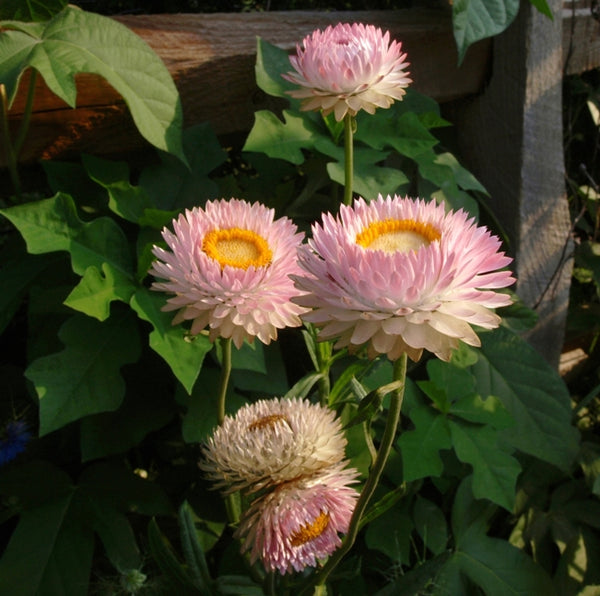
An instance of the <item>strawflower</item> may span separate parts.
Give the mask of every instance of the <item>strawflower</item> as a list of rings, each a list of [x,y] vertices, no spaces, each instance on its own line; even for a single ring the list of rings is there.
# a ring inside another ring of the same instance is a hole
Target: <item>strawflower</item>
[[[512,261],[500,249],[500,240],[461,210],[446,213],[444,205],[394,196],[380,197],[368,203],[363,199],[356,200],[353,206],[341,206],[339,215],[323,214],[322,223],[313,225],[312,238],[299,257],[304,274],[295,278],[298,287],[308,293],[296,299],[299,304],[314,309],[303,317],[320,327],[319,338],[337,339],[336,348],[347,347],[352,351],[366,344],[370,358],[384,353],[393,361],[405,352],[413,360],[419,359],[424,348],[447,361],[460,341],[479,347],[480,340],[471,325],[489,329],[499,326],[500,318],[491,309],[511,304],[510,296],[494,291],[509,286],[515,281],[510,272],[503,269]]]
[[[322,472],[278,485],[271,491],[255,500],[245,514],[235,535],[244,540],[242,551],[250,551],[250,560],[254,562],[260,559],[267,571],[278,571],[282,574],[294,571],[301,571],[308,566],[315,566],[342,545],[339,533],[346,534],[358,494],[350,485],[355,482],[358,474],[354,468],[344,468],[345,461]]]
[[[390,41],[390,34],[372,25],[339,23],[335,27],[329,26],[323,31],[317,30],[304,38],[302,45],[298,44],[296,54],[289,57],[294,70],[282,75],[287,80],[301,87],[288,92],[291,96],[303,99],[302,110],[323,110],[324,116],[333,112],[337,121],[341,121],[347,113],[354,117],[361,109],[371,114],[378,108],[388,108],[396,100],[401,100],[411,80],[408,76],[406,54],[401,52],[401,42]]]
[[[172,294],[163,310],[178,311],[173,320],[174,325],[191,319],[191,334],[196,335],[208,327],[211,341],[219,337],[232,339],[238,349],[246,338],[250,343],[256,337],[266,345],[276,338],[278,329],[301,325],[299,315],[305,310],[289,300],[299,294],[289,276],[298,272],[297,250],[304,237],[289,218],[274,219],[274,211],[258,203],[251,204],[239,199],[208,201],[204,208],[197,207],[182,214],[173,223],[173,232],[165,228],[162,235],[170,251],[157,246],[152,249],[156,259],[149,272],[161,281],[154,282],[151,288]]]
[[[250,492],[316,472],[343,460],[346,442],[340,422],[331,409],[299,399],[275,398],[256,402],[240,408],[234,416],[226,416],[222,424],[216,429],[203,448],[204,457],[199,465],[213,482],[215,487],[230,492],[245,488]]]

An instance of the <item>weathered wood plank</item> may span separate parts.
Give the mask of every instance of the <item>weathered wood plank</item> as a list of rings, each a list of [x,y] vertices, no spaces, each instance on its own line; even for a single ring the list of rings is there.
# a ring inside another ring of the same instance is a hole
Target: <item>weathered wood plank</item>
[[[559,0],[550,0],[550,4],[557,16],[553,21],[541,15],[528,3],[523,3],[518,17],[508,30],[494,40],[492,76],[484,92],[476,98],[456,106],[451,116],[460,134],[460,153],[469,169],[481,180],[491,194],[490,205],[505,229],[510,239],[519,296],[539,313],[539,322],[527,337],[552,365],[557,366],[562,346],[567,312],[572,265],[570,254],[570,220],[565,192],[562,135],[562,33]]]
[[[574,4],[570,7],[568,6],[562,9],[563,29],[563,69],[565,75],[579,74],[600,67],[600,21],[592,15],[591,8]]]
[[[411,75],[416,89],[441,102],[479,92],[488,74],[490,42],[484,41],[471,48],[463,65],[458,67],[449,11],[436,9],[410,10],[354,12],[274,12],[231,14],[163,15],[122,16],[117,18],[147,41],[163,60],[173,77],[181,94],[186,124],[208,121],[219,135],[248,131],[251,127],[255,110],[274,105],[256,86],[254,76],[257,35],[291,52],[297,42],[315,29],[339,22],[366,21],[390,30],[392,37],[401,40],[409,55]],[[40,158],[67,158],[83,151],[99,153],[112,148],[121,151],[135,150],[145,145],[124,109],[117,109],[123,103],[114,90],[98,77],[83,75],[78,77],[78,107],[73,111],[52,95],[41,80],[36,91],[35,110],[27,148],[20,161],[27,162]],[[10,111],[11,123],[18,124],[24,103],[24,84]],[[110,140],[108,148],[102,138]]]

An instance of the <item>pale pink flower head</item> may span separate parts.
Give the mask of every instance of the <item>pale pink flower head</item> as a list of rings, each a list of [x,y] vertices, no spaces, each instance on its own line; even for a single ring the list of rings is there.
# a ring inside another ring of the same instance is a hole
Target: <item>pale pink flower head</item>
[[[461,210],[445,212],[445,205],[394,196],[380,197],[368,203],[360,197],[352,206],[341,206],[339,215],[323,214],[322,223],[313,225],[312,238],[299,257],[304,274],[295,278],[298,287],[308,293],[296,299],[299,304],[314,309],[302,317],[320,327],[320,339],[337,339],[336,348],[347,347],[352,351],[366,344],[370,358],[385,353],[392,361],[404,353],[418,361],[424,348],[447,361],[459,340],[477,347],[481,341],[470,325],[489,329],[499,326],[500,317],[491,310],[511,303],[510,296],[495,290],[509,286],[515,281],[510,272],[504,269],[511,261],[500,249],[500,240]]]
[[[339,23],[334,27],[330,25],[323,31],[317,30],[303,39],[303,45],[297,44],[297,54],[290,56],[290,62],[295,70],[282,75],[287,80],[301,87],[288,93],[294,97],[303,99],[302,110],[323,110],[324,116],[333,112],[337,121],[341,121],[347,113],[354,116],[362,109],[371,114],[378,108],[389,108],[395,100],[401,100],[411,80],[408,76],[406,54],[401,52],[401,42],[390,41],[390,34],[372,25]]]
[[[301,571],[308,566],[316,566],[319,561],[327,557],[341,545],[340,533],[344,534],[348,531],[349,523],[359,494],[349,485],[357,481],[358,472],[352,468],[344,468],[345,461],[319,473],[278,485],[271,491],[255,500],[245,513],[235,536],[244,540],[242,550],[249,551],[251,561],[261,560],[267,571],[278,571],[282,574],[295,571]]]
[[[163,310],[178,311],[173,320],[174,325],[191,319],[191,334],[196,335],[208,327],[211,342],[218,337],[231,338],[238,349],[246,339],[252,342],[255,336],[266,345],[276,338],[278,329],[300,325],[303,308],[291,302],[291,298],[299,295],[300,291],[294,287],[289,275],[298,272],[297,251],[304,237],[289,218],[274,219],[274,211],[258,203],[251,204],[239,199],[208,201],[204,208],[197,207],[186,211],[173,221],[173,232],[165,228],[162,233],[170,251],[155,245],[153,252],[157,259],[148,272],[163,281],[154,282],[151,288],[172,294]]]
[[[224,422],[216,429],[203,448],[204,458],[199,464],[216,487],[228,492],[243,489],[253,492],[265,487],[317,472],[342,460],[347,442],[339,420],[332,409],[305,400],[285,398],[272,398],[258,401],[240,408],[234,416],[226,416]]]

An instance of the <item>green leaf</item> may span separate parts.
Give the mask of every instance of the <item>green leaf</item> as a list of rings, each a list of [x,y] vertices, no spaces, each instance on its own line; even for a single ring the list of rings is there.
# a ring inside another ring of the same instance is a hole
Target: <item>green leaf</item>
[[[411,533],[414,527],[410,515],[405,511],[406,507],[401,504],[398,506],[390,509],[367,526],[365,534],[365,542],[369,548],[382,552],[395,562],[407,564],[410,560],[410,556],[412,547],[411,540]]]
[[[418,495],[417,495],[414,505],[413,514],[415,527],[423,542],[426,548],[436,556],[442,553],[448,548],[448,529],[445,516],[440,508],[434,503]]]
[[[0,561],[0,593],[15,596],[66,594],[74,596],[87,596],[94,542],[92,531],[81,524],[79,517],[80,506],[74,490],[67,494],[50,501],[38,507],[23,512]]]
[[[0,261],[2,265],[0,269],[0,286],[2,290],[0,294],[0,334],[2,333],[18,309],[22,300],[31,284],[48,268],[52,266],[56,259],[52,257],[42,256],[33,256],[20,251],[13,255],[4,250],[0,255]]]
[[[231,195],[219,195],[218,186],[208,175],[227,160],[227,155],[214,131],[209,123],[201,123],[185,128],[183,135],[184,152],[189,163],[189,168],[169,154],[159,153],[161,163],[148,165],[141,173],[139,183],[154,204],[158,209],[170,211],[191,208],[203,204],[204,199],[211,199],[217,196],[233,196]],[[140,219],[140,224],[144,223],[144,219]]]
[[[452,445],[448,423],[445,416],[436,413],[432,408],[425,406],[414,406],[410,412],[410,418],[415,426],[414,430],[402,432],[397,443],[402,455],[404,474],[404,481],[409,482],[422,478],[432,476],[436,477],[441,475],[443,470],[443,463],[439,455],[439,450],[450,449]]]
[[[148,542],[150,553],[162,572],[166,577],[178,594],[197,594],[201,593],[197,589],[189,572],[186,568],[179,560],[172,546],[166,537],[162,533],[155,519],[151,519],[148,528]]]
[[[12,19],[22,21],[45,21],[61,11],[67,4],[67,0],[28,0],[26,3],[21,0],[4,0],[0,6],[0,19]]]
[[[135,319],[127,312],[120,316],[113,316],[102,324],[88,317],[77,315],[66,321],[59,331],[59,338],[67,348],[61,352],[36,359],[25,371],[26,377],[32,381],[40,401],[40,437],[82,417],[99,412],[114,410],[119,407],[125,392],[125,385],[118,371],[124,364],[133,362],[139,357],[140,347]]]
[[[218,424],[217,414],[220,379],[220,371],[213,368],[204,368],[200,375],[200,382],[195,384],[190,396],[178,397],[178,401],[187,409],[182,421],[182,437],[187,444],[204,442]],[[243,405],[247,403],[244,399],[237,394],[230,385],[226,397],[226,414],[233,414]]]
[[[138,130],[146,140],[158,148],[172,153],[186,163],[182,147],[181,132],[183,117],[178,92],[167,68],[150,46],[125,26],[112,19],[68,6],[46,23],[33,27],[18,21],[4,21],[0,24],[5,29],[0,37],[0,69],[6,74],[3,78],[10,104],[14,99],[22,73],[30,66],[40,72],[51,91],[71,106],[75,108],[77,91],[74,78],[77,73],[92,73],[102,76],[125,99]]]
[[[579,433],[571,424],[571,409],[569,392],[557,372],[524,340],[507,329],[501,327],[493,331],[481,334],[482,345],[477,363],[471,369],[476,378],[476,390],[482,396],[493,395],[500,399],[516,423],[510,428],[502,431],[502,439],[521,451],[555,465],[564,471],[569,470],[578,450]]]
[[[133,284],[131,278],[116,270],[108,263],[103,263],[101,272],[94,266],[88,267],[79,283],[65,299],[64,304],[69,307],[102,321],[106,320],[110,315],[110,304],[116,300],[127,303],[135,291],[137,286]]]
[[[289,90],[296,89],[296,85],[284,79],[281,75],[282,74],[293,70],[287,52],[268,42],[257,36],[257,57],[255,67],[255,74],[258,87],[271,96],[286,98],[293,102],[295,101],[285,92]]]
[[[508,428],[514,425],[514,421],[500,400],[494,396],[489,396],[484,400],[478,395],[472,394],[459,399],[450,407],[449,412],[452,415],[467,421],[476,423],[487,424],[497,429],[501,429]]]
[[[516,493],[516,481],[521,469],[519,462],[499,446],[497,432],[488,426],[476,425],[450,420],[449,424],[453,447],[460,461],[473,465],[473,493],[476,498],[486,498],[510,511],[513,510]]]
[[[507,28],[515,18],[520,5],[519,0],[457,0],[453,5],[453,30],[459,56],[459,63],[461,63],[469,46],[479,40],[499,34]]]
[[[465,593],[456,587],[461,584],[461,576],[466,577],[480,588],[488,596],[555,596],[556,592],[551,579],[541,566],[537,565],[525,552],[515,547],[505,540],[486,536],[495,508],[485,502],[474,499],[471,488],[471,479],[467,478],[461,484],[456,493],[452,514],[452,524],[457,546],[453,555],[435,578],[434,583],[441,588],[434,593],[440,596],[449,588],[452,594]]]
[[[439,141],[433,136],[415,113],[411,112],[406,112],[399,115],[393,111],[382,110],[381,115],[360,121],[355,137],[359,141],[363,142],[375,149],[381,150],[387,147],[392,147],[401,154],[414,159],[419,155],[432,149]],[[397,110],[404,109],[400,104]]]
[[[173,318],[172,314],[161,311],[166,299],[162,293],[154,293],[144,288],[140,288],[131,299],[131,306],[140,318],[151,323],[153,329],[150,334],[150,347],[166,361],[175,376],[190,394],[201,369],[205,355],[213,348],[209,338],[203,335],[192,337],[188,335],[184,327],[180,325],[173,326],[171,322]]]
[[[143,439],[150,433],[163,427],[175,416],[174,400],[165,398],[165,392],[171,390],[171,385],[166,383],[149,372],[150,381],[155,383],[152,387],[150,382],[145,385],[141,382],[134,385],[135,388],[128,391],[123,402],[115,412],[105,412],[88,416],[81,421],[80,434],[81,457],[84,462],[94,459],[124,453],[140,444]]]
[[[79,480],[80,487],[97,498],[109,503],[118,511],[125,513],[130,512],[148,516],[159,515],[169,515],[173,513],[173,509],[169,499],[159,484],[146,480],[135,474],[123,463],[107,462],[99,462],[86,467]]]
[[[302,115],[298,115],[288,110],[283,110],[284,123],[276,115],[269,111],[262,110],[255,113],[255,120],[254,125],[246,140],[243,151],[254,151],[264,153],[272,158],[281,159],[297,165],[302,164],[305,158],[301,149],[309,150],[314,148],[315,139],[321,134],[315,125],[307,118]]]
[[[548,0],[530,0],[531,4],[542,14],[548,17],[552,20],[554,19],[554,15],[547,1]]]
[[[88,155],[82,155],[82,162],[89,177],[107,191],[109,198],[109,209],[124,219],[133,223],[138,223],[146,209],[152,209],[154,205],[143,188],[132,185],[129,181],[129,168],[125,162],[115,162]]]
[[[187,564],[193,578],[195,584],[201,592],[208,594],[212,594],[211,585],[212,581],[209,572],[205,556],[200,542],[198,538],[194,520],[194,515],[192,510],[188,503],[184,502],[180,507],[178,513],[182,547]]]
[[[396,194],[400,187],[408,183],[409,179],[403,172],[398,169],[376,165],[387,157],[387,153],[357,147],[354,152],[354,163],[353,190],[361,196],[369,200],[376,198],[380,193],[384,196]],[[343,185],[345,180],[344,161],[343,156],[340,161],[327,163],[327,172],[332,180]]]
[[[78,215],[72,197],[59,193],[52,198],[16,206],[0,210],[17,228],[25,239],[28,251],[34,254],[40,254],[58,251],[66,251],[70,253],[73,271],[82,276],[88,267],[94,266],[100,269],[104,263],[109,263],[113,269],[125,276],[133,276],[129,247],[126,236],[120,227],[111,218],[101,217],[89,222],[83,222]]]

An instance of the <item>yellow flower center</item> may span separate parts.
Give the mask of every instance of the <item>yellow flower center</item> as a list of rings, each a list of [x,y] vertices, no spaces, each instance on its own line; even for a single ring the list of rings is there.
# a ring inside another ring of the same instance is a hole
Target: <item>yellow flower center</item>
[[[330,515],[326,512],[322,511],[312,523],[301,526],[299,530],[290,536],[290,544],[295,547],[300,546],[317,538],[326,530],[330,520]]]
[[[365,248],[373,250],[382,250],[386,252],[406,252],[417,249],[441,238],[441,234],[433,225],[409,219],[388,219],[374,222],[360,232],[356,237],[356,243]]]
[[[228,265],[237,268],[246,269],[251,266],[260,267],[269,265],[272,258],[272,253],[266,240],[251,230],[236,228],[229,229],[218,229],[212,230],[205,235],[202,245],[202,250],[210,257],[218,262],[222,268]]]
[[[248,425],[248,430],[251,431],[268,427],[273,428],[277,424],[281,422],[290,425],[286,417],[280,414],[273,414],[265,416],[254,421]]]

